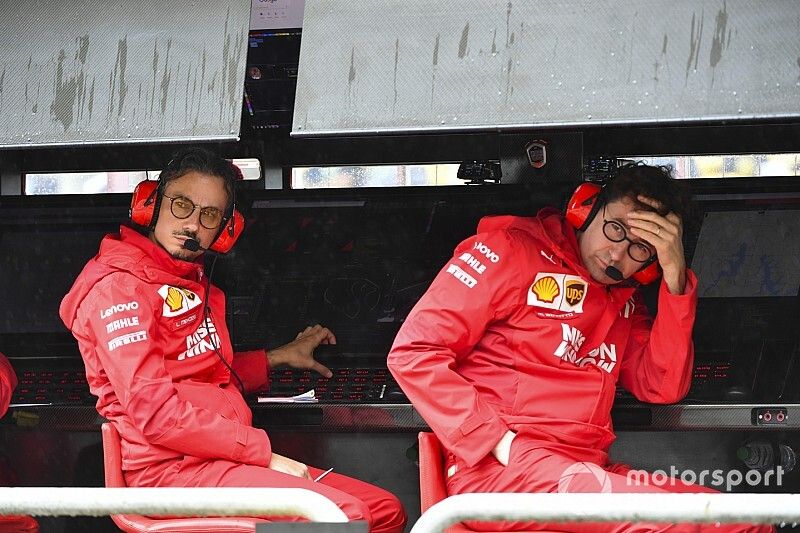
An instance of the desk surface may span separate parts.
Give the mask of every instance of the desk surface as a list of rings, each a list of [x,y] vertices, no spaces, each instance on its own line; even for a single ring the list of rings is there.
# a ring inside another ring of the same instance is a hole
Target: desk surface
[[[654,405],[622,400],[612,408],[612,420],[617,431],[660,431],[715,430],[785,431],[800,429],[800,404],[741,404],[683,403],[668,405]],[[252,404],[254,425],[265,428],[347,432],[371,431],[384,432],[414,432],[428,429],[427,425],[413,406],[407,403],[384,404]],[[104,420],[92,406],[38,405],[13,406],[0,423],[32,428],[95,431]],[[782,423],[767,423],[758,419],[758,414],[768,411],[776,413],[780,410],[785,414]]]

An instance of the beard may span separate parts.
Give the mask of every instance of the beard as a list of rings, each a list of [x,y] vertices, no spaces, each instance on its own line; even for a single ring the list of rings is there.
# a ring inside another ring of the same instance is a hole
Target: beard
[[[197,252],[193,252],[184,248],[180,248],[174,251],[168,251],[169,255],[175,259],[191,262],[198,256],[201,255]]]
[[[170,246],[165,246],[164,243],[160,242],[154,232],[150,232],[149,238],[168,253],[173,258],[183,261],[192,262],[203,253],[201,252],[192,251],[180,246],[173,246],[170,242]],[[193,233],[173,233],[173,235],[179,235],[188,237],[197,240],[197,235]]]

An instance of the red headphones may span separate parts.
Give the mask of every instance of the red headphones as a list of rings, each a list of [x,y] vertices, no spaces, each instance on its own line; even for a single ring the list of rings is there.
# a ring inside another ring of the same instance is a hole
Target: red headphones
[[[150,229],[155,227],[162,197],[161,190],[161,181],[147,180],[138,183],[133,192],[130,209],[130,219],[136,225]],[[244,217],[236,210],[233,201],[230,208],[226,211],[219,232],[209,248],[213,252],[224,254],[230,251],[241,234],[244,228]]]
[[[566,218],[570,225],[580,231],[586,230],[604,203],[600,198],[602,190],[600,185],[590,182],[584,182],[576,188],[567,204],[566,213]],[[661,270],[655,255],[639,269],[632,277],[637,282],[642,285],[650,284],[661,276]]]

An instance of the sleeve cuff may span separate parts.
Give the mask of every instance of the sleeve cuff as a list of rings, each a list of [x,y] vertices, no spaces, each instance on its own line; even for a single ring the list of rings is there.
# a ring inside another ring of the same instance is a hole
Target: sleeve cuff
[[[254,350],[245,352],[237,352],[234,358],[232,367],[242,381],[245,387],[245,391],[249,393],[267,389],[269,385],[269,366],[265,350]]]
[[[243,425],[239,425],[236,430],[235,445],[238,449],[233,455],[236,459],[235,460],[248,464],[259,466],[268,467],[270,463],[272,454],[270,441],[265,431],[257,428]]]
[[[474,466],[489,454],[509,428],[500,419],[496,417],[471,427],[467,424],[453,432],[450,441],[454,447],[449,450],[466,462],[469,467]]]
[[[672,294],[669,290],[666,283],[662,278],[659,289],[659,301],[667,298],[672,299],[675,301],[685,301],[690,303],[697,299],[697,286],[698,280],[692,269],[686,268],[686,280],[683,294]]]

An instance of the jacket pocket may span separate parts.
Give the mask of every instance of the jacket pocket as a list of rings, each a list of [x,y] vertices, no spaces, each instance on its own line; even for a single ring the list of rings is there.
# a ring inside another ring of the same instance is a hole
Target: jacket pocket
[[[513,415],[518,416],[566,420],[589,423],[597,407],[598,393],[602,388],[602,377],[599,372],[593,372],[587,369],[565,364],[554,366],[536,364],[529,366],[529,371],[520,375],[513,411]]]

